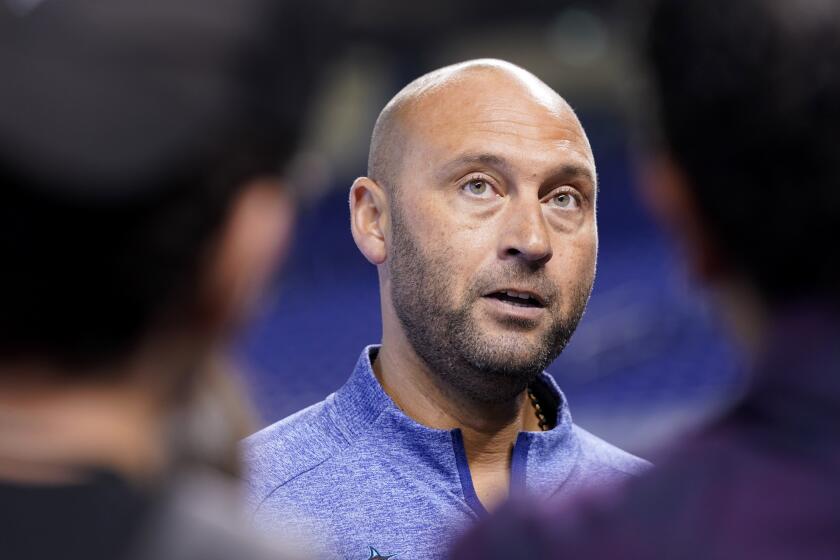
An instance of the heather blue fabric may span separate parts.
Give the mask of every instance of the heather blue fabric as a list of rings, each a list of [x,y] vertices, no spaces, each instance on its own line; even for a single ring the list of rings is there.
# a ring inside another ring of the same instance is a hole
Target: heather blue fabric
[[[424,427],[405,415],[383,391],[370,366],[378,346],[365,348],[347,384],[323,401],[260,431],[244,441],[249,470],[250,506],[257,524],[269,530],[311,539],[319,557],[365,560],[376,555],[395,555],[400,560],[444,558],[449,545],[461,532],[486,513],[474,491],[459,430],[437,430]],[[557,402],[557,427],[547,432],[520,432],[513,450],[511,493],[544,497],[567,495],[582,487],[618,482],[647,469],[648,463],[605,442],[573,424],[565,399],[551,376],[544,372],[538,380]]]

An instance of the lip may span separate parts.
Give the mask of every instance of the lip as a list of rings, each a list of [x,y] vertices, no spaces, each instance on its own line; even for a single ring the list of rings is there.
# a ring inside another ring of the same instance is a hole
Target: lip
[[[496,289],[494,289],[483,294],[482,297],[487,298],[492,294],[502,292],[515,292],[523,294],[526,294],[536,300],[540,305],[543,308],[547,307],[547,301],[545,297],[538,293],[532,290],[513,287],[508,286]]]
[[[511,318],[534,321],[539,320],[547,312],[545,307],[532,307],[515,305],[495,298],[484,296],[481,299],[488,307],[492,313],[499,315],[505,318]]]

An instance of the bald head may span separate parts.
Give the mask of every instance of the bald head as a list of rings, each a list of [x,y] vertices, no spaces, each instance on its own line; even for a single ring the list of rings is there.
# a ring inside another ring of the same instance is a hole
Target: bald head
[[[520,98],[523,103],[530,104],[572,120],[579,129],[580,124],[567,102],[556,92],[538,78],[523,68],[505,61],[493,59],[476,59],[440,68],[415,79],[394,96],[380,113],[375,124],[371,141],[368,163],[368,176],[384,187],[392,188],[398,185],[401,165],[408,148],[422,126],[431,114],[440,114],[441,110],[461,106],[468,106],[498,98],[501,90]]]

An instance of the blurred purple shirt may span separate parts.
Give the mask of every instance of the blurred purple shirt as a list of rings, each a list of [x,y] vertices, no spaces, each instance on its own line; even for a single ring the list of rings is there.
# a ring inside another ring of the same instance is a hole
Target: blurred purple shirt
[[[687,438],[656,463],[659,467],[623,486],[619,491],[577,497],[573,502],[544,505],[522,502],[510,503],[463,540],[451,558],[461,560],[528,558],[561,559],[752,559],[840,559],[840,314],[801,310],[779,321],[751,377],[751,387],[742,400],[722,418]]]

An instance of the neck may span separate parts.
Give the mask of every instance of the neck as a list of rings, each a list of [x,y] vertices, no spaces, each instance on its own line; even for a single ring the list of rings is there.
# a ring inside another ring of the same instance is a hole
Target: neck
[[[767,333],[768,317],[768,312],[757,293],[745,280],[734,278],[725,282],[721,282],[712,294],[716,301],[716,308],[721,312],[724,321],[736,342],[743,350],[751,362],[764,346]]]
[[[404,413],[419,423],[434,429],[450,430],[457,428],[461,430],[475,490],[482,502],[488,509],[506,496],[510,480],[511,451],[520,431],[539,431],[539,426],[531,404],[524,391],[507,402],[495,403],[477,402],[459,394],[443,382],[445,372],[431,372],[400,330],[385,329],[382,345],[374,364],[374,371],[384,390]]]
[[[88,372],[84,380],[54,367],[31,363],[0,365],[0,479],[37,483],[55,483],[75,480],[90,468],[110,470],[138,482],[150,481],[162,473],[169,463],[169,416],[177,397],[177,376],[170,367],[157,361],[138,360],[110,371]]]

